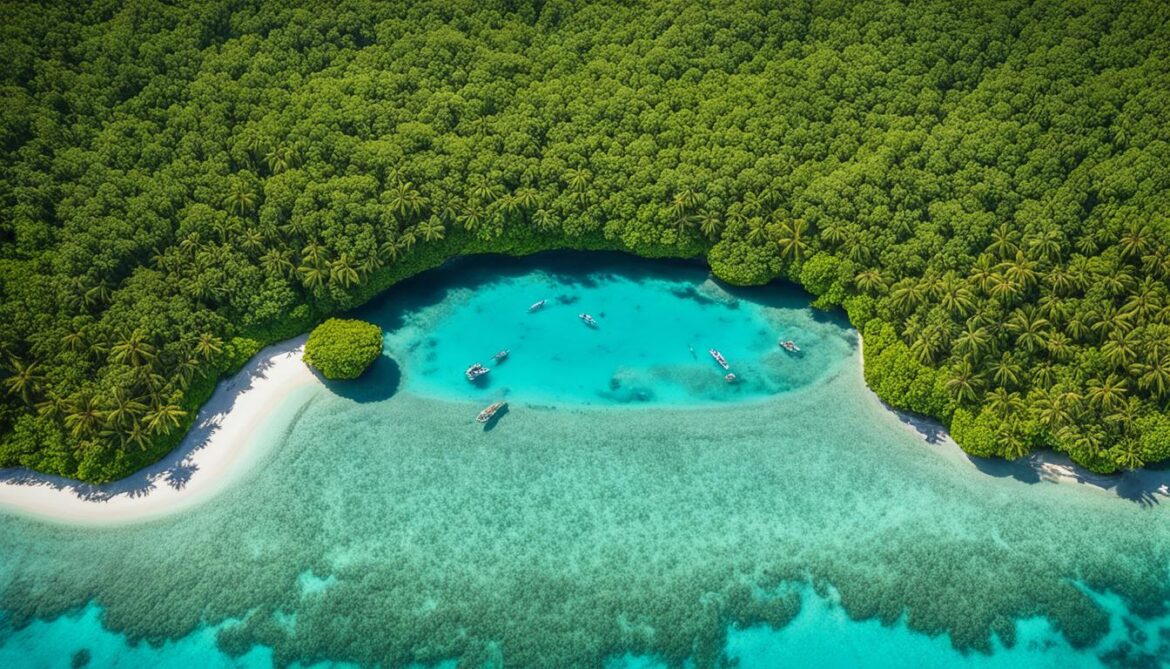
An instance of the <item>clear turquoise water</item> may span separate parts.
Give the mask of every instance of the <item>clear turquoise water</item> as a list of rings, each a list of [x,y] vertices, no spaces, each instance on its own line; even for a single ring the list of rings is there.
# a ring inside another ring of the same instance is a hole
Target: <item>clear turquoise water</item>
[[[1170,523],[1156,496],[1139,503],[1087,487],[1028,482],[1024,468],[977,466],[920,440],[863,388],[855,333],[838,317],[813,312],[802,294],[784,286],[722,295],[699,269],[601,256],[552,255],[524,261],[478,259],[420,276],[361,313],[387,327],[387,356],[361,381],[297,395],[266,426],[272,448],[240,483],[199,507],[145,524],[83,530],[0,514],[0,666],[67,666],[85,649],[91,666],[311,666],[347,662],[393,666],[646,667],[738,661],[742,667],[809,666],[1159,666],[1169,657]],[[550,309],[533,322],[524,311],[534,299],[565,295],[606,314],[595,334],[576,321],[577,303]],[[466,365],[506,345],[514,352],[487,388],[473,388],[460,376]],[[718,346],[749,381],[732,392],[699,347]],[[486,400],[506,395],[512,410],[487,431],[472,420]],[[804,358],[771,358],[777,333],[793,332],[806,351]],[[650,386],[648,399],[608,391],[615,373]],[[554,361],[573,374],[553,374]]]
[[[809,383],[835,363],[845,359],[853,337],[843,337],[839,322],[814,317],[802,296],[774,291],[732,291],[683,267],[662,267],[656,273],[588,272],[571,267],[534,266],[522,275],[501,278],[465,262],[460,265],[474,284],[450,288],[439,303],[399,305],[394,295],[363,314],[386,327],[386,350],[406,368],[406,388],[420,394],[451,399],[480,398],[595,405],[646,404],[694,405],[765,397]],[[738,381],[726,384],[723,370],[707,351],[713,348],[723,353]],[[493,370],[473,385],[466,380],[463,371],[477,361]],[[799,355],[785,352],[776,344],[781,337],[805,344]],[[600,326],[592,329],[577,317],[581,312],[591,314]],[[506,348],[511,354],[500,363],[493,362],[492,355]],[[546,306],[531,314],[528,307],[543,298]],[[409,309],[405,322],[399,322],[403,308]]]

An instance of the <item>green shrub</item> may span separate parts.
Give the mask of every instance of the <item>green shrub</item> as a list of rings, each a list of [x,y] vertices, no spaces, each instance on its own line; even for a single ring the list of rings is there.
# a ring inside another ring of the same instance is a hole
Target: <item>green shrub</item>
[[[339,319],[328,319],[312,331],[308,339],[303,358],[306,363],[317,370],[328,379],[354,379],[361,375],[370,364],[382,353],[382,329],[376,325],[357,320]]]

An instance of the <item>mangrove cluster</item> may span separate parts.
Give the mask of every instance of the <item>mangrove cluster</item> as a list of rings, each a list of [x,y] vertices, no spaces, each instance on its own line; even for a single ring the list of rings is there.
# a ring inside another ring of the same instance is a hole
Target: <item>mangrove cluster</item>
[[[0,5],[0,384],[0,466],[20,466],[92,481],[115,479],[160,457],[177,442],[222,373],[237,368],[262,346],[359,304],[396,281],[458,254],[567,248],[624,250],[647,256],[706,257],[718,277],[744,285],[785,277],[803,285],[824,309],[841,305],[865,336],[867,379],[886,402],[941,418],[971,453],[1015,458],[1038,448],[1054,448],[1101,472],[1170,458],[1170,169],[1170,24],[1164,2],[1075,0],[730,2],[713,8],[681,0],[631,3],[548,1],[262,2],[256,0],[51,2]]]

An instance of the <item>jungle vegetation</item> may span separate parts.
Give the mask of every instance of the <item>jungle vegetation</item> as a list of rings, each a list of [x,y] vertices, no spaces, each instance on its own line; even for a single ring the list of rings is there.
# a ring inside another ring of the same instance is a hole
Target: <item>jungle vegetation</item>
[[[178,441],[218,379],[265,345],[361,303],[389,285],[458,254],[567,248],[624,250],[646,256],[705,257],[719,278],[746,285],[787,277],[815,294],[820,308],[842,306],[865,336],[867,379],[889,404],[939,417],[969,452],[1013,458],[1052,448],[1099,472],[1170,458],[1170,35],[1167,5],[1159,0],[735,1],[708,8],[686,0],[615,2],[448,0],[392,2],[53,0],[0,5],[0,385],[0,462],[92,481],[115,479],[162,456]]]
[[[357,379],[378,357],[383,349],[382,331],[379,326],[359,320],[330,318],[313,329],[307,340],[303,356],[304,362],[321,373],[326,379],[337,380]]]

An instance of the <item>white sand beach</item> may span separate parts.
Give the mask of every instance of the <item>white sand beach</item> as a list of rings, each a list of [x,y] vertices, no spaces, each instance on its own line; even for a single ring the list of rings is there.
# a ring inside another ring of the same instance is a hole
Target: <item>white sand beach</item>
[[[1038,451],[1016,461],[1009,461],[996,458],[977,458],[966,454],[950,435],[945,426],[935,419],[894,409],[886,404],[866,385],[874,400],[896,415],[902,424],[917,437],[933,447],[941,456],[956,460],[985,474],[998,477],[1010,477],[1029,483],[1046,482],[1083,485],[1141,503],[1152,504],[1165,497],[1170,497],[1170,471],[1142,469],[1109,475],[1095,474],[1078,465],[1062,453],[1050,451]],[[859,373],[864,376],[864,339],[859,336]]]
[[[92,485],[20,469],[0,470],[0,510],[71,524],[100,525],[142,520],[188,508],[208,499],[235,481],[258,459],[261,440],[253,439],[257,427],[290,393],[321,382],[301,360],[306,335],[264,349],[234,376],[220,381],[211,399],[201,409],[192,428],[181,444],[161,461],[122,480],[102,485]]]

